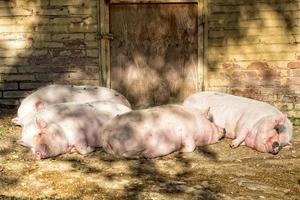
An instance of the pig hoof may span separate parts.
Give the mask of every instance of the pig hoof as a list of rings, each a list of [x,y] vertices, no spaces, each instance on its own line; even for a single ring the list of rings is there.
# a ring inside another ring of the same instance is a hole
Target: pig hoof
[[[80,154],[85,155],[86,155],[94,151],[95,149],[93,147],[89,147],[89,145],[86,149],[82,149],[80,152],[79,150]]]
[[[231,143],[230,146],[232,148],[237,148],[239,146],[233,143]]]

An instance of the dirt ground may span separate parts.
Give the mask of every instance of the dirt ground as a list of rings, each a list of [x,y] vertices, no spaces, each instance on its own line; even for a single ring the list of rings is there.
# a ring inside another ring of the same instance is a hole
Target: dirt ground
[[[74,153],[40,161],[34,160],[29,149],[19,145],[15,142],[20,138],[21,130],[10,122],[14,113],[5,111],[1,113],[0,130],[0,199],[128,199],[132,200],[139,199],[205,199],[209,200],[230,199],[300,199],[300,131],[298,127],[294,132],[293,149],[284,149],[277,155],[259,153],[246,147],[240,147],[232,150],[229,146],[230,140],[225,139],[216,144],[201,148],[192,153],[174,153],[168,156],[149,160],[144,159],[134,160],[116,159],[99,149],[95,152],[85,157]]]

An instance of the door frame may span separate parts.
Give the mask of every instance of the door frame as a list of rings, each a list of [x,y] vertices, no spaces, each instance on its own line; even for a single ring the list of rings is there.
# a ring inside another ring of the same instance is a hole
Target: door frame
[[[99,66],[99,80],[101,86],[111,87],[110,48],[110,40],[113,39],[113,35],[110,34],[109,7],[112,4],[144,4],[165,3],[163,4],[172,3],[190,3],[197,4],[197,27],[198,47],[198,51],[197,55],[198,59],[197,68],[197,82],[196,91],[203,91],[207,89],[207,69],[208,65],[207,58],[208,33],[207,20],[207,0],[97,0],[98,18],[98,36],[99,40],[98,44],[99,48],[99,54],[98,58]]]

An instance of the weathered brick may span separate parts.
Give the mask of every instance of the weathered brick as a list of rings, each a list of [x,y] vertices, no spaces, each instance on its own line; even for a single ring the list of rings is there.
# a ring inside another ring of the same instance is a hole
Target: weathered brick
[[[45,83],[35,82],[21,82],[19,85],[20,89],[35,89],[45,85]]]
[[[27,73],[42,72],[42,73],[51,72],[51,68],[48,67],[50,66],[42,66],[38,65],[36,66],[22,66],[18,67],[18,72],[21,73]]]
[[[57,6],[73,6],[90,7],[95,7],[96,5],[96,1],[94,0],[70,0],[66,1],[56,0],[50,0],[50,5]]]
[[[20,98],[24,97],[29,93],[26,91],[4,91],[3,93],[3,97],[6,98]]]
[[[15,106],[19,104],[19,100],[17,99],[5,99],[1,98],[0,101],[0,105],[9,106]]]
[[[52,16],[61,15],[65,15],[65,16],[69,14],[69,12],[67,8],[53,8],[51,9],[44,9],[36,10],[36,14],[39,15],[48,15]]]
[[[54,25],[56,26],[50,25],[38,25],[40,26],[35,26],[34,31],[36,32],[40,32],[55,33],[53,32],[62,33],[68,33],[69,31],[69,26],[71,25]]]
[[[90,57],[98,57],[99,55],[99,50],[97,49],[91,49],[87,50],[87,56]]]
[[[15,67],[0,67],[0,75],[1,73],[4,74],[17,73],[17,68]]]
[[[21,16],[32,15],[33,13],[32,9],[28,8],[29,9],[25,8],[16,8],[10,9],[4,8],[0,8],[0,17],[5,17],[10,16],[8,17]]]
[[[0,8],[11,8],[16,6],[16,2],[14,1],[0,1]]]
[[[11,74],[8,74],[4,76],[0,76],[0,80],[2,77],[2,80],[7,81],[22,81],[26,80],[29,81],[34,80],[34,75],[30,74],[19,74],[15,75]]]
[[[299,111],[300,111],[300,103],[296,103],[298,104],[295,104],[295,109]]]
[[[46,6],[49,5],[49,0],[33,0],[35,1],[29,0],[16,0],[16,6],[19,7],[33,7],[38,6],[38,7],[42,6]]]
[[[40,74],[35,74],[35,80],[44,82],[55,81],[61,79],[62,75],[63,74],[57,73],[38,73]]]
[[[33,45],[34,48],[59,48],[63,47],[63,43],[59,42],[44,42],[36,41],[38,42],[34,42]]]
[[[84,37],[84,34],[82,33],[75,33],[73,34],[53,34],[52,36],[52,40],[61,40],[59,41],[66,40],[71,40],[82,39],[83,41]]]
[[[33,27],[32,26],[24,25],[6,25],[4,26],[0,26],[0,32],[3,33],[9,33],[24,32],[29,32],[33,31]]]
[[[289,72],[289,76],[296,77],[300,78],[300,68],[296,69],[290,69]]]
[[[69,6],[68,9],[69,9],[69,13],[72,15],[90,15],[92,16],[98,14],[96,13],[97,11],[96,7],[82,8]]]
[[[294,104],[292,103],[274,103],[272,104],[280,110],[284,112],[287,111],[292,110],[294,108]]]
[[[86,24],[71,24],[69,28],[69,31],[72,32],[87,32],[85,33],[90,32],[96,32],[97,30],[97,25],[95,24],[88,25]]]
[[[1,44],[0,49],[26,49],[31,48],[32,44],[32,41],[28,40],[24,41],[25,40],[20,41],[16,40],[15,41],[11,40],[13,41],[6,41],[2,42],[2,46]]]
[[[291,77],[288,79],[288,83],[294,85],[295,84],[296,85],[300,85],[300,78],[298,77]]]
[[[288,68],[300,68],[300,62],[296,61],[297,62],[289,62],[287,65]]]
[[[9,83],[6,82],[2,83],[4,82],[0,83],[0,90],[17,90],[18,89],[18,85],[15,81],[14,83],[8,82]]]
[[[86,33],[85,36],[85,40],[90,41],[97,41],[97,35],[94,33]]]

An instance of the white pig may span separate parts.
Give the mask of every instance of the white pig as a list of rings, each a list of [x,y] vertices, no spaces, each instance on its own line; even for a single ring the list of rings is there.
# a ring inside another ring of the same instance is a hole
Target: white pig
[[[103,102],[100,101],[86,104],[68,103],[64,103],[52,105],[42,108],[36,113],[34,123],[24,124],[24,131],[22,139],[22,144],[30,147],[33,153],[37,159],[40,159],[54,156],[68,152],[75,149],[81,154],[87,154],[93,151],[95,147],[100,147],[99,136],[101,135],[101,131],[104,125],[115,116],[121,114],[131,111],[131,109],[121,104],[117,104],[112,102]]]
[[[224,130],[218,127],[208,120],[204,114],[196,109],[189,109],[179,105],[165,105],[152,108],[130,112],[117,116],[107,123],[100,137],[101,137],[102,146],[106,152],[118,156],[132,158],[141,157],[152,158],[166,155],[178,150],[182,152],[193,152],[196,146],[201,146],[214,143],[224,136]]]
[[[59,85],[53,84],[41,88],[34,92],[28,96],[22,101],[20,106],[17,112],[17,117],[12,120],[14,123],[22,126],[27,121],[31,121],[36,111],[40,108],[44,106],[60,103],[69,102],[83,103],[95,101],[99,100],[104,101],[109,101],[117,103],[122,104],[130,108],[131,106],[127,99],[122,95],[114,90],[109,88],[93,86],[83,86],[63,85]]]
[[[183,104],[185,107],[196,108],[204,110],[210,107],[210,113],[212,116],[212,121],[219,126],[225,128],[226,132],[226,137],[234,139],[231,145],[233,148],[237,147],[241,144],[245,145],[262,152],[267,152],[275,154],[280,151],[281,147],[289,144],[292,137],[293,128],[291,123],[284,114],[274,107],[266,103],[251,99],[218,92],[200,92],[187,97]]]

